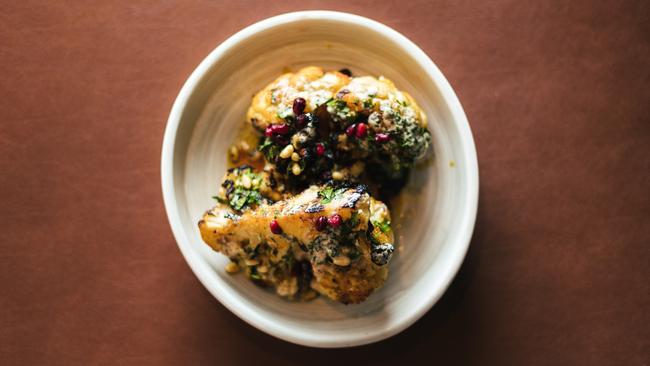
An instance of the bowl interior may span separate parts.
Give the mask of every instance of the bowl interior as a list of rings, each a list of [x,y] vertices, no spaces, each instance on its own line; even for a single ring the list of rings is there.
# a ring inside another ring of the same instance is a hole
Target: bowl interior
[[[314,346],[345,346],[371,342],[393,334],[415,321],[438,299],[455,273],[466,250],[468,237],[466,231],[468,214],[473,225],[472,193],[468,186],[468,177],[475,168],[475,156],[466,150],[465,119],[459,122],[449,95],[457,103],[454,95],[431,76],[431,65],[418,59],[396,34],[386,34],[367,24],[342,17],[322,17],[305,15],[245,30],[229,40],[203,62],[204,72],[194,75],[195,83],[191,89],[184,88],[186,101],[181,107],[173,148],[172,168],[174,208],[178,221],[174,230],[184,255],[206,287],[228,307],[248,322],[280,338]],[[391,263],[389,278],[385,286],[360,305],[341,305],[321,298],[307,303],[292,303],[254,285],[242,276],[232,276],[225,273],[226,257],[212,251],[202,242],[196,225],[202,214],[215,203],[211,198],[217,191],[226,167],[226,152],[241,126],[252,95],[287,69],[294,70],[306,65],[317,65],[329,69],[349,68],[357,75],[382,75],[394,81],[398,88],[409,92],[427,113],[433,144],[430,161],[413,173],[404,199],[394,203],[393,220],[396,227],[398,250]]]

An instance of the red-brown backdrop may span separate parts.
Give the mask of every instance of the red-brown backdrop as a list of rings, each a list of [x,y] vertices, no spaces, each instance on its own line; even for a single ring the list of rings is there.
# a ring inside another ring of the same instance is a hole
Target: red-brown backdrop
[[[572,364],[647,365],[650,361],[650,25],[650,4],[646,1],[511,1],[304,1],[292,3],[269,1],[129,1],[55,2],[3,1],[0,17],[0,365],[78,364],[91,365],[234,364],[239,363],[298,364],[476,364],[519,365]],[[227,37],[252,22],[286,11],[317,8],[347,11],[374,18],[402,32],[425,50],[448,77],[466,110],[477,144],[481,178],[480,201],[476,230],[467,259],[449,291],[428,314],[403,334],[378,344],[346,350],[319,350],[292,345],[258,332],[230,313],[199,284],[181,257],[166,221],[159,182],[159,159],[163,130],[170,107],[184,80],[206,54]]]

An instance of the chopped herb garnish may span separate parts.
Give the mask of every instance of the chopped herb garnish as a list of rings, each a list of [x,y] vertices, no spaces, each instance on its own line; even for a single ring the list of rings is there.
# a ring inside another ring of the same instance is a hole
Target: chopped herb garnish
[[[269,138],[265,138],[263,143],[258,146],[258,150],[261,151],[263,151],[273,145],[273,141]]]
[[[322,197],[322,203],[329,203],[334,197],[334,189],[331,187],[325,187],[324,189],[319,192],[319,196]]]
[[[391,231],[391,225],[390,227],[391,222],[387,220],[379,222],[380,221],[374,221],[372,222],[373,226],[378,227],[383,233],[387,233]]]
[[[233,209],[240,210],[247,205],[258,204],[261,202],[262,198],[259,192],[252,190],[248,190],[241,187],[237,187],[233,192],[230,197],[229,204]]]
[[[358,224],[359,221],[358,214],[357,212],[353,212],[350,219],[349,220],[349,224],[350,228],[355,228]]]
[[[341,194],[347,190],[348,189],[344,188],[335,189],[329,185],[319,192],[319,196],[322,197],[321,203],[326,204],[330,202],[334,199],[336,198],[336,196]]]
[[[229,203],[228,202],[227,200],[221,197],[217,196],[212,196],[212,198],[216,200],[220,203],[225,204]]]
[[[258,147],[258,150],[262,152],[265,156],[268,161],[274,162],[281,151],[280,146],[274,143],[271,139],[267,137]]]

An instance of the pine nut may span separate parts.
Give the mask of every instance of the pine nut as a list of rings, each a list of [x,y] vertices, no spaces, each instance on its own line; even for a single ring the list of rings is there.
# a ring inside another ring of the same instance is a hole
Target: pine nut
[[[346,256],[337,256],[332,259],[333,263],[338,266],[348,266],[350,263],[350,258]]]
[[[235,262],[232,262],[232,261],[228,263],[225,268],[226,272],[232,274],[236,273],[240,271],[240,269],[239,265]]]
[[[260,263],[259,262],[259,261],[255,259],[245,259],[245,261],[244,261],[247,266],[255,266]]]
[[[245,187],[243,188],[250,189],[251,187],[251,181],[248,175],[244,175],[241,180],[242,184]]]
[[[285,146],[281,152],[280,152],[279,156],[284,159],[290,158],[292,154],[294,151],[294,147],[290,144],[286,146]]]
[[[297,176],[298,175],[300,175],[302,171],[299,165],[294,163],[292,167],[292,173]]]

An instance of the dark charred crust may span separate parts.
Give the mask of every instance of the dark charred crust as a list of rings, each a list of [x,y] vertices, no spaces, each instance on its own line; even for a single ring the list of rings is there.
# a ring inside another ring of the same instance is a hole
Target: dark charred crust
[[[324,210],[324,206],[320,204],[314,204],[316,205],[312,205],[306,208],[304,212],[307,213],[315,213],[320,212]]]
[[[393,254],[394,250],[394,246],[388,242],[383,244],[373,244],[371,247],[371,258],[372,262],[380,266],[386,265],[390,260]]]
[[[212,211],[208,211],[204,214],[208,216],[213,216],[213,217],[215,216],[213,212]]]
[[[199,226],[201,226],[205,224],[205,220],[201,219],[198,223]]]
[[[368,190],[368,186],[364,184],[360,184],[356,187],[355,191],[358,193],[362,194],[367,192]]]
[[[362,195],[360,193],[356,192],[353,192],[348,199],[342,206],[344,208],[354,208],[357,202],[358,202]]]
[[[351,71],[347,68],[343,68],[338,71],[338,72],[343,74],[349,77],[351,77],[353,75]]]
[[[307,261],[301,261],[296,263],[292,269],[293,274],[298,278],[299,291],[303,292],[310,289],[310,285],[313,275],[311,264]]]
[[[237,168],[239,171],[246,170],[251,170],[254,168],[251,165],[245,164],[243,165],[242,165]]]
[[[235,221],[239,219],[239,216],[236,215],[232,213],[227,212],[229,213],[225,213],[224,217],[227,219]]]

